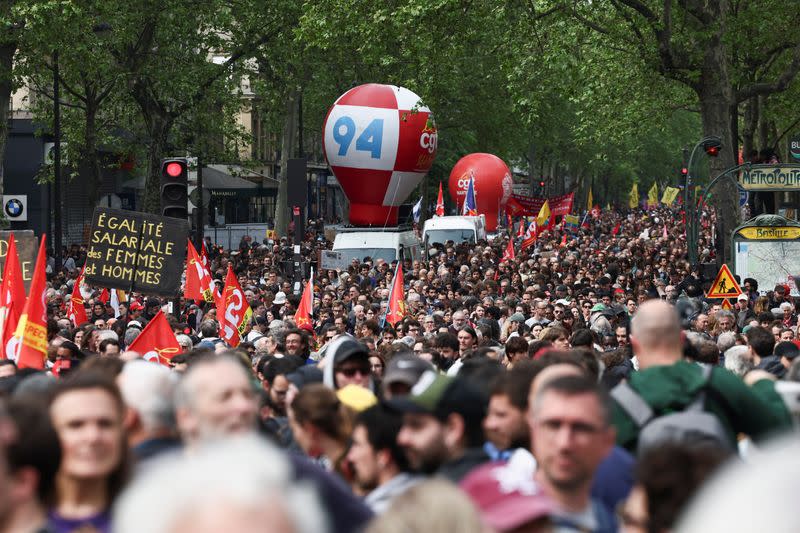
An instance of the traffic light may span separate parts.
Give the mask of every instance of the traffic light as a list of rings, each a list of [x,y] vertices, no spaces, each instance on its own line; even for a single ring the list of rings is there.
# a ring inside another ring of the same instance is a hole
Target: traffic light
[[[688,172],[688,168],[684,166],[685,167],[682,167],[680,171],[682,179],[683,178],[685,178],[687,176]]]
[[[705,138],[701,141],[701,145],[709,157],[717,157],[722,146],[722,142],[720,138],[715,136],[710,136]]]
[[[186,219],[188,216],[188,171],[187,160],[184,158],[170,158],[162,160],[160,178],[160,191],[161,209],[162,215],[178,218]]]

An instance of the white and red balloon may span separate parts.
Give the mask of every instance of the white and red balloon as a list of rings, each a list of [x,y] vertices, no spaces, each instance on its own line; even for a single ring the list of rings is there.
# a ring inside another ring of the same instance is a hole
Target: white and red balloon
[[[384,226],[397,224],[397,207],[403,203],[429,170],[436,155],[438,135],[431,110],[420,104],[420,98],[408,89],[384,84],[366,84],[351,89],[338,98],[329,111],[323,126],[323,145],[327,161],[350,202],[349,221],[355,226]]]
[[[477,212],[486,216],[486,228],[490,233],[497,230],[498,214],[502,212],[513,191],[513,179],[509,169],[502,159],[492,154],[484,153],[473,153],[462,157],[452,169],[449,179],[449,190],[452,199],[460,209],[465,199],[470,177],[474,177],[474,184]]]

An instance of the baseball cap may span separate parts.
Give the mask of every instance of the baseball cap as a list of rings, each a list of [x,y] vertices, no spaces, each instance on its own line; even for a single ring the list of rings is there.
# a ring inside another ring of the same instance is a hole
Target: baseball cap
[[[135,320],[132,320],[127,323],[127,328],[131,328],[142,329],[142,326],[140,322]]]
[[[535,483],[533,473],[534,468],[519,468],[514,457],[507,463],[490,463],[474,469],[460,484],[461,489],[468,495],[478,509],[485,524],[497,531],[512,531],[550,515],[557,509],[555,504]]]
[[[737,297],[737,301],[748,301],[749,299],[747,295],[743,293]]]
[[[525,322],[525,318],[523,314],[521,313],[515,313],[510,316],[508,320],[511,322],[518,322],[523,323]]]
[[[399,354],[390,360],[385,370],[382,382],[383,386],[388,386],[393,383],[402,383],[412,387],[416,384],[422,374],[428,371],[433,371],[434,369],[430,363],[416,356],[412,355]]]
[[[134,301],[130,304],[129,309],[132,310],[143,310],[143,305],[138,301]]]
[[[606,309],[605,305],[601,303],[597,303],[591,308],[590,312],[604,311]]]
[[[342,335],[334,340],[329,346],[327,350],[330,355],[331,360],[333,364],[337,365],[354,356],[360,356],[364,358],[368,356],[369,352],[368,348],[363,344],[352,337],[348,335]]]
[[[462,415],[467,423],[480,423],[485,413],[485,399],[479,390],[473,385],[462,378],[441,375],[432,370],[428,370],[421,375],[417,383],[413,386],[409,395],[395,398],[388,401],[387,405],[394,410],[405,413],[413,413],[428,414],[442,420],[455,413]]]

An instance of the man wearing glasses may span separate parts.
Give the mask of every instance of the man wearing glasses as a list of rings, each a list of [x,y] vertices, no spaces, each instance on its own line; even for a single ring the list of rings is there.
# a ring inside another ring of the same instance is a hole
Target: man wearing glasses
[[[334,389],[339,389],[351,384],[374,390],[374,385],[371,378],[372,371],[369,359],[369,353],[367,347],[350,336],[342,335],[331,342],[327,349],[326,363],[323,372],[323,384]]]

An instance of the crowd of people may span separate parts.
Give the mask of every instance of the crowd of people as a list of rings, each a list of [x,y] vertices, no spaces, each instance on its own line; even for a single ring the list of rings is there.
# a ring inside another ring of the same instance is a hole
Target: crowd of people
[[[124,303],[103,302],[100,287],[82,287],[89,322],[72,325],[65,310],[86,251],[73,246],[63,269],[48,276],[48,358],[45,371],[18,369],[13,361],[0,359],[0,531],[297,532],[580,532],[753,531],[751,524],[780,524],[771,530],[794,530],[800,525],[790,510],[754,504],[769,488],[752,495],[751,505],[730,510],[724,503],[766,474],[789,494],[797,484],[756,466],[770,456],[770,439],[785,434],[791,449],[800,378],[797,306],[790,286],[760,287],[754,279],[739,280],[743,288],[731,311],[704,296],[711,280],[688,262],[683,224],[676,210],[606,210],[571,232],[559,226],[541,234],[534,246],[502,259],[513,231],[486,242],[437,245],[420,261],[404,260],[405,317],[391,325],[385,320],[396,265],[366,257],[345,271],[322,271],[314,276],[312,324],[299,327],[293,320],[301,296],[293,272],[282,269],[295,253],[291,240],[243,242],[237,251],[207,245],[211,271],[220,286],[231,264],[254,313],[235,348],[221,341],[214,305],[131,294]],[[161,366],[127,349],[160,309],[164,311],[183,351]],[[300,253],[311,263],[326,246],[321,223],[311,223]],[[713,212],[705,213],[698,254],[703,262],[714,262]]]

